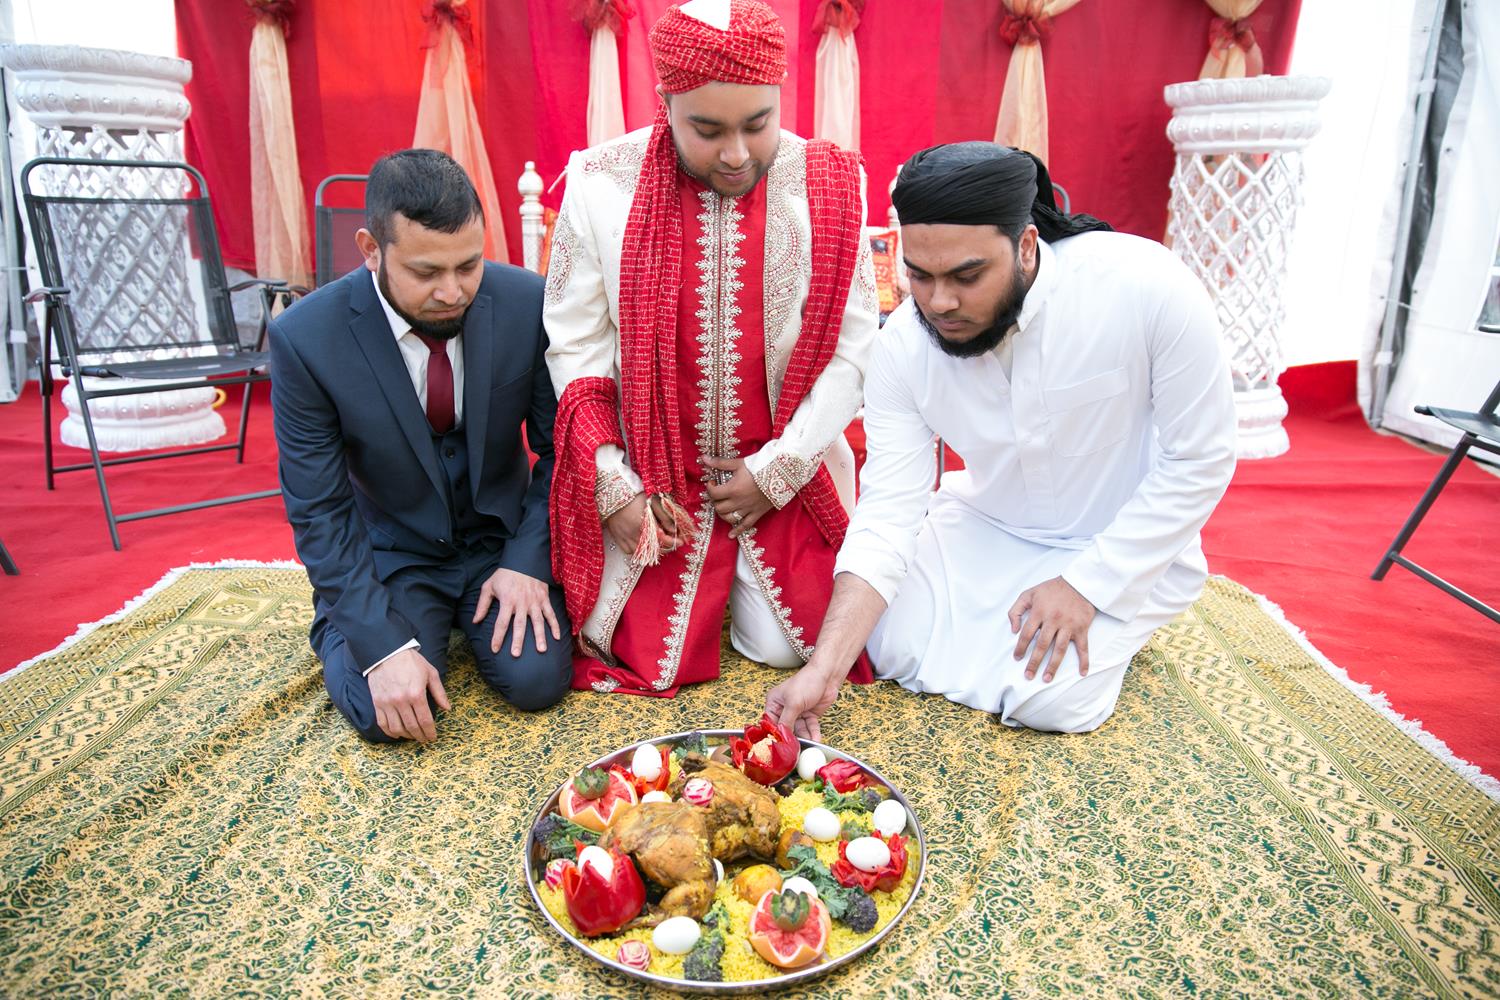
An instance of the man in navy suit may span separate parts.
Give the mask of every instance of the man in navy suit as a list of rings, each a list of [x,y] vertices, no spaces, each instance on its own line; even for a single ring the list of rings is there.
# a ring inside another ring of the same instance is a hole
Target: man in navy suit
[[[366,227],[356,235],[366,265],[308,296],[270,324],[274,418],[283,494],[297,549],[314,589],[315,616],[310,635],[331,700],[360,735],[371,741],[435,740],[433,707],[450,708],[443,684],[451,629],[467,633],[483,680],[519,710],[538,710],[558,702],[569,687],[571,664],[563,592],[551,577],[547,500],[554,459],[552,437],[555,397],[543,356],[548,343],[541,322],[543,281],[528,271],[483,261],[484,219],[475,189],[458,163],[434,150],[408,149],[377,160],[367,180]],[[526,445],[538,456],[530,467]]]

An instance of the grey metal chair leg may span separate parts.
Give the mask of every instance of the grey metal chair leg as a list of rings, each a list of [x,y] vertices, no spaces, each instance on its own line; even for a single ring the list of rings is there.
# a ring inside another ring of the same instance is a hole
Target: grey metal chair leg
[[[1466,434],[1456,446],[1429,486],[1416,507],[1410,515],[1371,575],[1374,580],[1382,580],[1416,530],[1435,500],[1459,466],[1477,439],[1471,434]]]
[[[2,540],[0,540],[0,566],[6,575],[20,575],[18,567],[13,558],[6,548]]]
[[[113,510],[92,420],[88,397],[82,385],[82,376],[78,380],[78,398],[94,467],[113,547],[117,552],[122,548],[117,527],[117,520]]]

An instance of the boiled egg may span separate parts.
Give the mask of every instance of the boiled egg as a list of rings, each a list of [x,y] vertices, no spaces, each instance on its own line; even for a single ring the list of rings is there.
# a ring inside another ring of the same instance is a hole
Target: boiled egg
[[[604,849],[595,845],[591,845],[584,848],[578,855],[578,864],[580,871],[586,866],[592,866],[605,881],[609,881],[612,875],[614,860],[610,853]]]
[[[641,803],[662,802],[672,802],[671,795],[665,791],[653,790],[645,793],[641,798]]]
[[[839,818],[827,808],[817,807],[810,810],[804,817],[802,828],[813,840],[820,842],[827,842],[835,840],[839,837],[841,826]]]
[[[856,868],[865,872],[876,872],[890,863],[891,857],[890,850],[886,843],[876,837],[860,837],[849,842],[845,850],[846,859]]]
[[[699,924],[692,917],[679,916],[666,919],[654,929],[651,942],[660,951],[666,954],[683,955],[691,951],[701,935]]]
[[[900,833],[905,829],[907,822],[907,814],[904,806],[899,802],[893,799],[887,799],[879,804],[874,811],[872,819],[875,827],[884,838]]]
[[[819,747],[808,747],[802,751],[798,758],[797,767],[798,775],[804,780],[812,780],[816,774],[817,770],[823,767],[828,763],[826,755]]]
[[[645,781],[654,781],[660,776],[662,768],[660,752],[654,745],[646,744],[637,747],[632,758],[631,773]]]

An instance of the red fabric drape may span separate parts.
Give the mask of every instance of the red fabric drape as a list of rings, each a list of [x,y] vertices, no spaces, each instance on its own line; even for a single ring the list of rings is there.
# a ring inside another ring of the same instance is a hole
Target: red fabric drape
[[[1163,85],[1198,78],[1213,11],[1201,0],[1166,0],[1148,4],[1085,3],[1070,11],[1065,25],[1044,42],[1047,68],[1051,175],[1071,193],[1073,205],[1130,232],[1158,238],[1174,154],[1163,132],[1170,116],[1161,96]],[[913,151],[936,142],[992,137],[1010,53],[1001,36],[996,0],[868,0],[856,32],[861,60],[861,144],[868,174],[870,221],[884,223],[893,171]],[[377,156],[408,144],[415,120],[426,30],[415,0],[318,0],[301,6],[288,49],[303,184],[309,204],[318,181],[332,172],[363,173]],[[473,0],[482,8],[469,60],[474,96],[493,166],[512,256],[520,261],[517,181],[528,158],[550,185],[571,151],[585,144],[589,38],[558,0]],[[187,155],[208,177],[227,262],[249,268],[254,261],[248,158],[248,46],[253,17],[217,0],[176,0],[180,53],[196,63],[188,94],[194,109],[187,126]],[[812,130],[816,37],[810,31],[821,0],[769,0],[783,20],[792,60],[783,96],[783,126],[807,136]],[[646,47],[647,30],[672,0],[636,0],[638,30],[628,31],[620,46],[627,128],[645,127],[655,115],[655,81]],[[1253,20],[1268,74],[1286,72],[1300,0],[1264,0]]]

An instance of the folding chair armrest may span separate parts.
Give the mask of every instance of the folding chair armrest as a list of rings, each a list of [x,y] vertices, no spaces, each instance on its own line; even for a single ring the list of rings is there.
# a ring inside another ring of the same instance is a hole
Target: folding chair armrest
[[[24,304],[33,304],[44,299],[56,299],[70,294],[71,290],[65,286],[45,286],[33,290],[23,299]]]
[[[229,287],[228,291],[232,293],[255,287],[265,287],[269,289],[278,289],[290,286],[285,279],[266,279],[252,278],[237,283]]]

